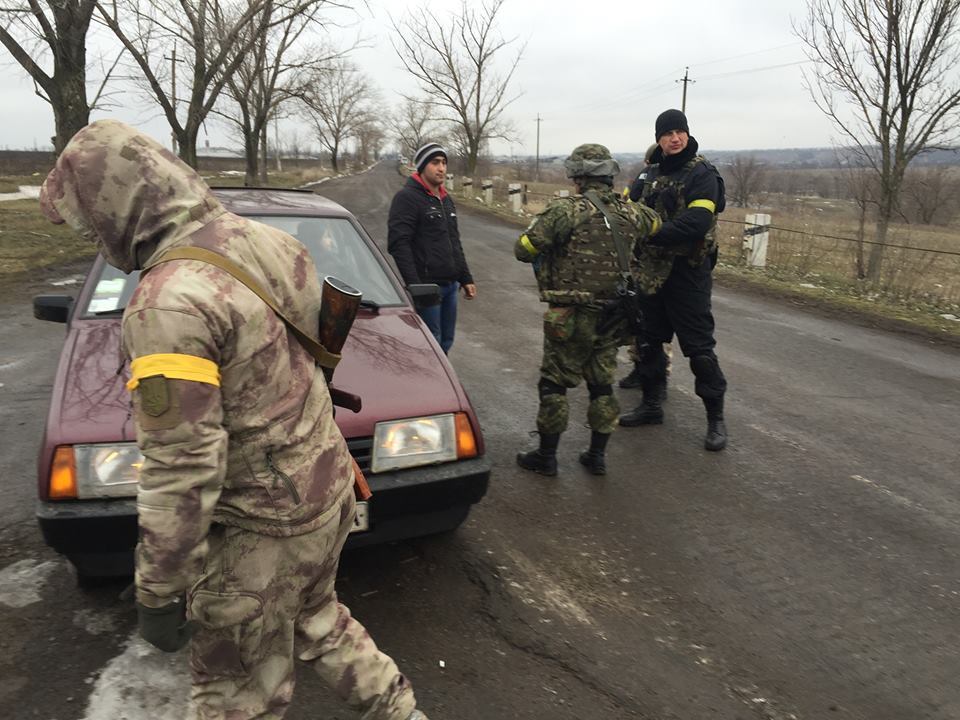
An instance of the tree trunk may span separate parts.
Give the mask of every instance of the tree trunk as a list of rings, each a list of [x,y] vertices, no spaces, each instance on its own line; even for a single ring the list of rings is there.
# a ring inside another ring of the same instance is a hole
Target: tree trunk
[[[268,184],[268,155],[267,132],[267,126],[264,122],[260,128],[260,165],[258,175],[258,180],[261,186],[266,187]]]
[[[192,128],[188,126],[184,130],[177,132],[177,137],[179,148],[179,158],[193,169],[198,169],[197,154],[197,143],[199,132],[199,126]]]
[[[90,111],[87,102],[85,84],[85,72],[82,67],[69,73],[62,72],[53,80],[57,85],[56,91],[51,94],[52,107],[54,112],[55,122],[55,135],[52,139],[56,154],[59,155],[74,134],[88,124]]]
[[[245,172],[244,183],[245,187],[251,187],[256,185],[259,172],[258,163],[258,146],[256,133],[245,127],[244,137]]]
[[[872,245],[870,251],[867,262],[866,276],[874,285],[878,284],[881,276],[882,264],[892,210],[890,200],[885,200],[881,205],[878,215],[875,240],[876,244]]]
[[[335,174],[339,173],[338,156],[338,145],[334,145],[331,149],[331,165],[332,169]]]
[[[865,202],[860,205],[858,232],[858,241],[856,247],[856,271],[858,280],[862,280],[866,278],[866,270],[864,266],[864,242],[866,218],[867,211]]]

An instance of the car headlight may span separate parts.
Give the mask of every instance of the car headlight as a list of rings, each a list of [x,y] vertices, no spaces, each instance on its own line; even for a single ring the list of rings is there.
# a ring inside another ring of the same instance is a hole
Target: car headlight
[[[95,444],[74,446],[78,498],[105,497],[128,497],[136,495],[140,471],[144,458],[135,444],[131,443],[120,444]]]
[[[375,473],[423,465],[447,462],[477,455],[476,441],[466,413],[457,413],[377,423],[374,433],[371,463],[371,472]]]

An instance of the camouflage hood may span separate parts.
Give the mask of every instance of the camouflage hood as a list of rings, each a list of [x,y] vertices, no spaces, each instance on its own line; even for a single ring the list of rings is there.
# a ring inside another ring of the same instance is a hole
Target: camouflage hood
[[[198,173],[151,138],[119,121],[101,120],[84,127],[69,142],[43,184],[40,199],[42,211],[52,222],[65,222],[83,236],[96,243],[109,263],[127,273],[142,267],[157,250],[192,232],[225,212]]]

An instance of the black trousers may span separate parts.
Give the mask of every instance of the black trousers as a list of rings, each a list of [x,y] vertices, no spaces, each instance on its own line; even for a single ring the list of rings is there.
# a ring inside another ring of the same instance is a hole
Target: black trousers
[[[656,294],[641,297],[640,305],[644,315],[644,329],[637,348],[644,380],[654,384],[666,382],[666,357],[661,346],[676,335],[683,355],[690,359],[691,368],[696,378],[696,392],[705,402],[723,399],[727,384],[714,351],[716,344],[714,333],[715,326],[711,304],[712,282],[712,263],[708,257],[699,267],[691,267],[686,258],[678,257],[666,282]]]

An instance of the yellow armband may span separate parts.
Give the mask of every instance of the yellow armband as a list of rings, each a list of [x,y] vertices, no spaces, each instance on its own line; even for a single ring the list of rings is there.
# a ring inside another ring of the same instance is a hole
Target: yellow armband
[[[218,366],[213,361],[192,355],[171,353],[161,353],[142,356],[132,361],[131,366],[131,378],[126,385],[127,389],[133,391],[139,384],[142,379],[159,375],[171,379],[180,379],[220,386],[220,374]]]

